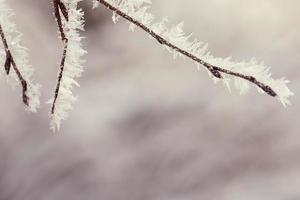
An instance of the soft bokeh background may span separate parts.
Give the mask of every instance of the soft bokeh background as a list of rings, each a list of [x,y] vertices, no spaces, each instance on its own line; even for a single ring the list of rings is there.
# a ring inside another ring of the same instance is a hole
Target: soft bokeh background
[[[30,49],[32,63],[36,69],[36,80],[43,85],[42,107],[37,114],[25,113],[19,97],[19,90],[13,91],[3,81],[0,85],[0,200],[197,200],[300,200],[300,102],[299,95],[300,16],[299,11],[300,1],[294,0],[153,0],[152,12],[159,16],[169,16],[172,25],[185,20],[185,29],[210,44],[210,48],[214,55],[223,57],[232,56],[239,60],[248,60],[255,57],[271,66],[275,77],[284,76],[291,80],[290,88],[297,94],[291,99],[293,104],[285,109],[274,99],[254,91],[242,97],[236,92],[230,93],[221,85],[214,85],[204,70],[199,72],[189,60],[175,60],[153,40],[141,31],[130,33],[125,21],[113,26],[110,12],[102,8],[91,10],[91,3],[87,1],[81,5],[88,12],[84,44],[89,53],[86,57],[85,71],[80,81],[81,87],[75,90],[79,99],[68,120],[64,122],[59,133],[50,133],[48,115],[49,105],[44,104],[53,93],[61,51],[61,46],[52,14],[50,0],[7,0],[16,13],[15,20],[20,30],[24,33],[23,44]]]

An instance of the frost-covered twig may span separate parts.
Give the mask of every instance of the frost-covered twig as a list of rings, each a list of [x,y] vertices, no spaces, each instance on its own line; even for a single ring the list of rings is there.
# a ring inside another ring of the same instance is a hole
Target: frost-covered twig
[[[55,92],[51,108],[51,115],[54,115],[55,111],[55,105],[58,97],[59,89],[60,91],[60,86],[62,79],[64,69],[68,46],[68,40],[66,37],[63,26],[63,22],[61,17],[61,13],[62,13],[66,21],[69,21],[68,16],[68,12],[64,4],[59,0],[53,0],[54,12],[54,13],[58,27],[61,37],[61,39],[64,44],[64,48],[62,57],[60,65],[60,69],[58,77],[57,84],[55,90]]]
[[[223,79],[225,84],[228,85],[228,80],[225,75],[231,75],[235,77],[235,84],[241,91],[242,94],[250,87],[246,81],[253,83],[262,91],[273,97],[277,97],[284,105],[289,104],[288,98],[293,95],[286,85],[289,82],[283,78],[276,80],[272,79],[268,68],[261,64],[257,64],[255,60],[248,63],[233,62],[229,59],[214,58],[207,50],[207,46],[196,40],[192,41],[189,41],[191,36],[183,33],[182,28],[183,23],[169,30],[166,27],[165,23],[166,19],[158,23],[153,23],[154,19],[153,15],[147,12],[148,6],[144,6],[144,4],[150,4],[152,0],[94,0],[94,7],[98,6],[99,3],[114,12],[113,19],[115,23],[118,19],[118,15],[131,22],[130,29],[133,30],[134,26],[138,26],[154,38],[161,44],[165,46],[173,53],[175,57],[184,55],[195,61],[197,65],[202,65],[212,74],[214,79]]]
[[[12,66],[22,86],[22,95],[23,103],[28,106],[29,101],[28,103],[29,98],[26,93],[27,93],[27,83],[25,79],[23,77],[19,70],[9,49],[7,41],[1,25],[0,23],[0,33],[2,41],[3,44],[5,49],[6,55],[6,59],[4,67],[5,67],[6,74],[9,75],[11,66]]]
[[[50,113],[51,121],[50,127],[54,130],[59,129],[61,121],[67,117],[67,113],[71,108],[76,99],[72,94],[71,90],[74,84],[78,86],[80,85],[73,79],[80,76],[82,71],[82,62],[81,58],[85,53],[81,45],[81,38],[78,31],[83,29],[83,12],[77,8],[78,4],[81,0],[53,0],[54,10],[54,14],[57,22],[60,35],[61,39],[63,43],[64,47],[62,58],[60,64],[60,68],[54,96],[49,102],[52,104]]]
[[[15,25],[10,21],[10,18],[13,14],[11,10],[7,7],[4,0],[0,0],[0,31],[1,39],[4,49],[4,53],[0,48],[0,58],[3,52],[5,56],[4,69],[7,76],[11,75],[11,67],[15,73],[11,76],[22,85],[22,98],[23,102],[27,107],[30,111],[35,112],[40,105],[39,98],[40,94],[39,91],[40,87],[38,84],[34,84],[31,78],[33,71],[31,67],[28,63],[28,55],[25,48],[20,45],[20,40],[21,34],[15,29]],[[1,76],[1,70],[0,73]]]

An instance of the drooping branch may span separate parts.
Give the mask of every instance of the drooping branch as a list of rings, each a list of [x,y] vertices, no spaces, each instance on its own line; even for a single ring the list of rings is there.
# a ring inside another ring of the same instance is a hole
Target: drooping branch
[[[68,12],[64,4],[59,0],[53,0],[54,9],[54,13],[58,27],[61,37],[62,42],[64,43],[64,48],[62,58],[60,64],[60,70],[55,90],[54,98],[52,104],[51,110],[51,114],[54,114],[56,102],[58,97],[64,70],[68,47],[68,39],[66,36],[63,26],[61,15],[61,13],[67,22],[68,20]]]
[[[29,98],[27,95],[27,91],[28,87],[27,82],[22,75],[19,69],[9,48],[9,47],[5,34],[1,25],[0,23],[0,33],[2,41],[6,54],[6,59],[4,67],[7,75],[9,75],[11,67],[12,67],[16,74],[21,84],[22,88],[22,97],[23,103],[27,106],[29,106]]]
[[[173,49],[174,50],[202,65],[210,71],[213,76],[219,79],[223,79],[222,73],[225,74],[231,75],[248,81],[256,85],[257,87],[261,88],[264,92],[273,97],[277,97],[277,93],[270,86],[259,81],[253,76],[250,76],[246,75],[226,69],[223,68],[219,66],[215,66],[194,55],[186,50],[185,50],[170,42],[162,36],[154,31],[152,29],[145,25],[141,22],[135,19],[118,8],[107,1],[105,0],[97,0],[99,3],[103,5],[108,9],[127,20],[135,25],[139,27],[154,38],[161,44]]]
[[[61,121],[67,118],[69,109],[71,110],[76,99],[73,94],[72,91],[73,86],[80,86],[74,78],[80,77],[83,70],[82,66],[83,62],[82,57],[86,52],[82,47],[80,32],[84,30],[84,14],[82,10],[78,7],[78,3],[83,0],[53,0],[54,10],[54,14],[58,27],[61,39],[64,46],[58,76],[58,78],[55,90],[54,97],[49,101],[52,105],[50,113],[50,127],[54,132],[60,128]]]

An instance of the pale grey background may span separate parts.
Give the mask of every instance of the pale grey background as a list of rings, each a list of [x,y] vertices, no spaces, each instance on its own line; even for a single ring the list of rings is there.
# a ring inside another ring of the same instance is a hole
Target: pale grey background
[[[15,20],[20,30],[24,33],[23,44],[30,48],[31,62],[36,69],[36,78],[43,86],[42,107],[37,114],[28,114],[24,110],[19,97],[19,90],[13,91],[2,81],[0,85],[0,200],[7,200],[162,200],[300,200],[300,137],[299,120],[300,100],[298,95],[292,98],[293,105],[285,109],[275,100],[254,90],[245,96],[239,96],[236,91],[231,94],[221,85],[215,85],[203,70],[199,72],[189,60],[175,60],[153,40],[141,31],[130,33],[125,21],[113,26],[110,12],[102,8],[92,11],[87,0],[83,5],[88,12],[84,44],[89,53],[86,57],[85,71],[80,81],[81,87],[75,90],[80,99],[59,133],[52,134],[48,128],[48,115],[49,105],[43,104],[52,96],[62,47],[57,37],[57,30],[52,14],[50,0],[7,0],[16,13]],[[159,16],[169,16],[171,25],[185,20],[185,29],[209,43],[212,54],[223,57],[232,56],[239,60],[248,60],[255,57],[271,66],[275,77],[285,76],[292,81],[289,87],[299,95],[300,16],[299,11],[300,1],[296,0],[163,0],[153,0],[152,12]]]

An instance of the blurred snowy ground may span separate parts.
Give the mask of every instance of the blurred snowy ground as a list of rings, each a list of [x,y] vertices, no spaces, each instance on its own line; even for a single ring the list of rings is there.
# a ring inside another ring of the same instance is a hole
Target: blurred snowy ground
[[[80,81],[81,85],[75,92],[80,99],[59,133],[54,134],[49,131],[47,114],[50,107],[45,103],[38,114],[28,114],[24,110],[19,97],[19,90],[13,91],[3,81],[0,85],[0,200],[80,200],[84,199],[93,200],[105,199],[110,200],[277,200],[300,200],[300,127],[299,70],[300,40],[299,11],[300,1],[292,0],[210,0],[153,0],[153,12],[158,16],[169,16],[172,25],[185,20],[185,29],[209,44],[213,55],[225,57],[230,56],[240,60],[248,60],[255,57],[271,66],[275,77],[287,76],[291,81],[290,88],[297,94],[292,100],[293,105],[285,109],[275,100],[265,95],[260,95],[254,90],[246,96],[227,92],[222,85],[214,85],[203,70],[199,72],[189,60],[175,60],[153,40],[141,31],[130,33],[125,21],[113,26],[110,12],[102,8],[90,11],[91,4],[87,2],[82,6],[88,10],[85,46],[89,53],[86,57],[86,70]],[[43,86],[42,102],[46,102],[53,94],[61,48],[48,0],[8,0],[16,13],[15,19],[24,36],[23,44],[30,49],[32,63],[36,69],[36,78]]]

